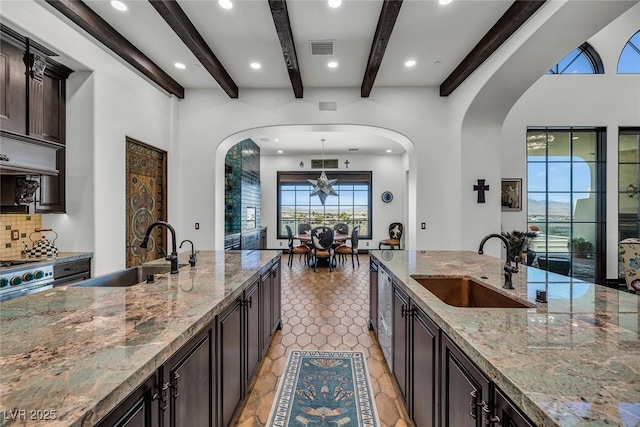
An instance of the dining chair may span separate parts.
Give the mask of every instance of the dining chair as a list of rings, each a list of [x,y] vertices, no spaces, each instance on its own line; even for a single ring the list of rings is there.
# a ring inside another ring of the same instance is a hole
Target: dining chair
[[[358,253],[358,235],[360,226],[356,226],[352,231],[350,241],[351,241],[351,245],[342,244],[342,245],[335,249],[335,254],[337,255],[339,254],[341,259],[343,263],[346,256],[350,254],[352,262],[352,267],[355,268],[354,255],[360,268]]]
[[[288,239],[289,253],[288,265],[291,269],[292,266],[294,254],[299,254],[301,260],[302,255],[305,254],[305,260],[308,264],[309,255],[311,250],[308,246],[303,244],[299,245],[294,245],[294,237],[290,225],[285,225],[287,232]]]
[[[311,240],[313,247],[311,251],[311,255],[313,259],[314,271],[315,273],[319,258],[324,258],[328,260],[330,273],[333,269],[333,264],[335,260],[335,253],[333,247],[333,238],[334,234],[332,228],[322,226],[311,229]]]
[[[394,222],[389,225],[389,239],[384,239],[379,242],[379,249],[382,249],[382,245],[388,246],[392,249],[395,249],[395,245],[400,249],[402,235],[403,233],[403,227],[402,223]]]
[[[348,224],[344,223],[336,223],[333,227],[334,233],[334,237],[335,239],[335,235],[339,234],[348,235],[349,233],[349,229]],[[334,241],[333,246],[334,249],[336,249],[345,243],[342,241]]]

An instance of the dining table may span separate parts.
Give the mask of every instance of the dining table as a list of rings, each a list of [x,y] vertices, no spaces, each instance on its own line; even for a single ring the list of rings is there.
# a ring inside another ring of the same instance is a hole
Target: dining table
[[[303,233],[296,235],[296,238],[300,240],[302,244],[313,246],[311,240],[311,233]],[[334,243],[338,244],[342,244],[346,242],[346,241],[350,239],[350,235],[338,233],[334,233]],[[336,268],[337,264],[335,259],[332,262],[332,267]],[[313,267],[313,263],[310,259],[309,266]],[[318,265],[323,265],[319,260]],[[328,265],[328,261],[324,264]]]

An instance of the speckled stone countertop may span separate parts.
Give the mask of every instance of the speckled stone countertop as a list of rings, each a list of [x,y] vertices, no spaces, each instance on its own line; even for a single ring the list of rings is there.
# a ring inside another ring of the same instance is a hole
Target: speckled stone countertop
[[[371,255],[377,259],[408,294],[436,323],[523,411],[538,426],[640,426],[640,297],[627,293],[534,268],[520,266],[520,272],[513,275],[514,291],[502,290],[504,262],[494,257],[461,251],[371,251]],[[447,305],[412,279],[411,275],[470,277],[489,285],[501,292],[531,303],[535,308],[460,308]],[[548,290],[548,303],[535,303],[536,290]]]
[[[197,265],[183,267],[177,275],[165,274],[157,277],[155,283],[116,288],[64,286],[0,303],[0,425],[57,426],[92,426],[148,377],[195,334],[212,321],[219,312],[257,278],[261,270],[280,258],[281,251],[199,251]],[[189,253],[179,254],[180,263],[188,261]],[[43,420],[45,414],[55,413],[55,419]]]

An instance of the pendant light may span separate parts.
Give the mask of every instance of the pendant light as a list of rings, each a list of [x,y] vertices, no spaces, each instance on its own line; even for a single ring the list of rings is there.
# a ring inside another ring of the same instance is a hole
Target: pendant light
[[[324,156],[324,145],[325,139],[321,139],[322,143],[322,171],[320,177],[316,180],[312,180],[310,179],[306,180],[314,186],[314,190],[310,193],[310,197],[316,196],[317,194],[323,206],[328,195],[332,195],[337,196],[338,194],[332,187],[338,179],[328,179],[325,173],[324,168],[325,161]]]

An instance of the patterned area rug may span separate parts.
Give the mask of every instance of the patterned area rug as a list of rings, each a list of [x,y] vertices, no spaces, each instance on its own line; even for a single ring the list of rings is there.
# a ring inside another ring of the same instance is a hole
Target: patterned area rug
[[[379,427],[379,423],[364,354],[358,351],[312,351],[294,350],[289,353],[285,370],[281,378],[278,390],[269,419],[268,426],[361,426]]]

